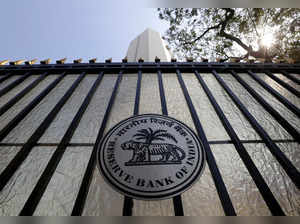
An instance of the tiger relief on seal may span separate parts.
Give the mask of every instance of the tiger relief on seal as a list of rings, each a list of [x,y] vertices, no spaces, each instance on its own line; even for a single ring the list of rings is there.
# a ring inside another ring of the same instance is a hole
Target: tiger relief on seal
[[[132,157],[129,161],[125,163],[126,166],[141,165],[150,165],[177,164],[181,164],[181,162],[185,157],[186,155],[183,149],[173,144],[165,143],[153,143],[153,141],[165,141],[167,138],[177,143],[176,138],[165,130],[160,129],[154,131],[150,128],[147,129],[142,129],[138,131],[139,132],[132,137],[136,137],[136,140],[145,140],[145,142],[136,141],[132,140],[127,141],[121,144],[121,148],[124,150],[129,150],[133,151]]]

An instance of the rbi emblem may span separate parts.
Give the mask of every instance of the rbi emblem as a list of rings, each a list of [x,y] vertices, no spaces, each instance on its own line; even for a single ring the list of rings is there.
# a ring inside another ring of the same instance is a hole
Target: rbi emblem
[[[145,114],[132,117],[122,121],[111,129],[102,140],[97,153],[99,169],[105,180],[117,191],[132,198],[150,200],[164,199],[173,197],[182,193],[189,188],[198,179],[204,168],[205,160],[205,154],[201,143],[193,131],[184,124],[172,118],[166,116],[154,114]]]

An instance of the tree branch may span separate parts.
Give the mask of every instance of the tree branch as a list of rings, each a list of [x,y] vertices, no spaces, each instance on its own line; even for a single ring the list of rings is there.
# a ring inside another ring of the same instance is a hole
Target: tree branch
[[[202,34],[192,41],[186,41],[183,43],[184,45],[188,44],[192,44],[199,40],[203,37],[211,30],[216,29],[221,27],[219,34],[221,36],[231,40],[235,42],[245,49],[247,51],[252,51],[252,47],[251,46],[249,47],[245,44],[238,38],[225,32],[225,29],[229,21],[233,18],[234,14],[234,10],[230,8],[224,8],[225,12],[226,11],[225,15],[225,19],[218,24],[214,26],[207,28]]]
[[[253,51],[252,46],[248,46],[244,43],[238,38],[232,35],[225,32],[225,29],[229,21],[233,18],[234,14],[235,11],[233,9],[229,8],[225,8],[224,10],[226,11],[225,18],[225,20],[220,24],[222,24],[221,29],[219,35],[226,38],[231,40],[235,42],[248,52],[247,54],[256,58],[264,58],[268,60],[270,60],[270,56],[267,53],[264,48],[261,48],[257,51]]]
[[[230,8],[225,8],[224,10],[226,11],[225,16],[225,20],[221,22],[221,29],[219,35],[226,38],[231,40],[237,43],[238,44],[247,51],[252,51],[252,47],[250,46],[248,46],[244,43],[238,38],[232,35],[225,32],[225,29],[229,21],[233,18],[234,14],[234,10]]]
[[[264,58],[268,59],[270,58],[267,53],[263,48],[261,48],[257,51],[253,51],[253,49],[251,45],[247,45],[239,38],[226,32],[225,30],[229,22],[233,19],[235,11],[234,9],[230,8],[224,8],[222,9],[226,11],[225,15],[225,19],[221,21],[216,25],[208,28],[199,36],[192,41],[187,41],[183,42],[183,45],[188,45],[192,44],[196,42],[206,35],[210,30],[221,28],[218,34],[220,36],[230,40],[236,43],[240,46],[245,50],[247,51],[247,53],[244,57],[252,56],[258,58]],[[255,26],[256,34],[257,32],[256,28]]]
[[[203,33],[192,41],[186,41],[182,44],[192,44],[199,40],[207,34],[210,30],[219,28],[221,24],[220,22],[218,25],[211,27],[207,28]]]
[[[252,15],[252,13],[250,16],[250,12],[248,8],[247,9],[248,15],[251,20],[255,30],[258,37],[260,38],[259,34],[258,33],[256,25],[253,20]]]

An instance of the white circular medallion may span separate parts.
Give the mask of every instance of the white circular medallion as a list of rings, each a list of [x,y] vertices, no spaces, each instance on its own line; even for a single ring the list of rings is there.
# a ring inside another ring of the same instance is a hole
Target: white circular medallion
[[[123,194],[136,199],[153,200],[164,199],[173,197],[182,193],[189,188],[200,176],[204,168],[205,162],[205,154],[201,143],[195,133],[189,127],[173,118],[167,116],[155,114],[145,114],[134,116],[122,121],[112,128],[101,141],[97,151],[99,169],[104,178],[114,189]]]

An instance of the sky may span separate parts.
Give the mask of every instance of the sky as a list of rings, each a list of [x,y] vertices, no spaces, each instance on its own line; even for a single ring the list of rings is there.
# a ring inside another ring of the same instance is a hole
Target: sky
[[[168,24],[158,18],[158,14],[155,8],[148,8],[137,0],[113,0],[107,1],[93,0],[2,0],[0,7],[0,19],[1,23],[0,40],[0,61],[5,59],[14,60],[23,59],[28,60],[36,58],[42,60],[51,57],[52,61],[66,57],[68,62],[72,62],[73,59],[80,58],[84,61],[96,57],[98,61],[102,62],[106,59],[112,57],[113,61],[120,61],[126,54],[130,41],[142,32],[149,27],[163,34],[168,29]]]

